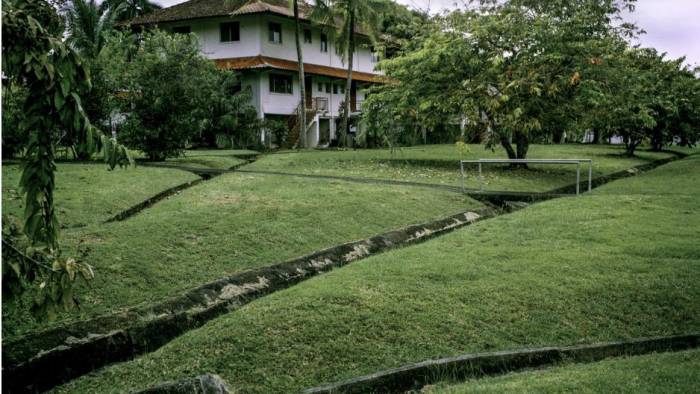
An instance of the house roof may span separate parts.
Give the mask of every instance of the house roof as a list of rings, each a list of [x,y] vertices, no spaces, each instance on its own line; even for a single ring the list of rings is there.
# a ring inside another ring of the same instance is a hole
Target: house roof
[[[255,56],[253,57],[241,57],[215,60],[216,64],[219,68],[239,70],[248,69],[259,69],[268,68],[294,71],[298,71],[298,63],[293,61],[282,59],[263,56]],[[343,69],[306,63],[304,63],[304,69],[305,73],[310,74],[326,76],[343,79],[347,77],[347,70]],[[384,83],[386,78],[380,75],[363,72],[353,71],[353,80],[376,83]]]
[[[288,0],[191,0],[169,7],[156,10],[152,12],[136,17],[128,23],[134,25],[142,25],[214,17],[236,16],[243,15],[261,13],[271,13],[287,17],[293,17],[293,12],[289,5]],[[302,0],[299,4],[301,19],[308,20],[308,14],[311,7]]]

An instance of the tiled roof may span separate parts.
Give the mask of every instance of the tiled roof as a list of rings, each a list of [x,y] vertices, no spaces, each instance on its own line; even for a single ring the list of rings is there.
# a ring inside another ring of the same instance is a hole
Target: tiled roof
[[[244,57],[214,60],[219,68],[239,70],[246,69],[254,69],[269,68],[293,71],[298,71],[298,63],[293,61],[263,56],[256,56],[252,57]],[[306,63],[304,63],[304,69],[305,73],[310,74],[326,76],[343,79],[347,78],[347,70],[343,69]],[[385,82],[385,78],[380,75],[363,72],[353,71],[353,80],[366,82],[381,83]]]
[[[232,16],[267,12],[289,17],[293,17],[293,13],[287,0],[191,0],[169,7],[160,9],[144,15],[135,18],[129,23],[132,25],[140,25],[212,17]],[[302,1],[300,4],[300,18],[306,19],[306,12],[309,6]]]

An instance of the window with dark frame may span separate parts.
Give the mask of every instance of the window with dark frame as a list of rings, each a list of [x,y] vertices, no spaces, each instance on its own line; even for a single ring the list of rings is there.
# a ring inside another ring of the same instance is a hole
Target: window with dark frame
[[[345,94],[345,85],[343,84],[340,85],[340,90],[341,94]]]
[[[333,84],[333,94],[338,94],[338,86],[337,84]]]
[[[288,94],[293,94],[292,83],[292,76],[283,74],[272,74],[272,72],[269,76],[269,88],[271,93]]]
[[[325,89],[326,93],[331,93],[331,84],[329,83],[325,83]]]
[[[220,23],[220,42],[225,42],[240,41],[240,22],[229,22],[225,23]]]
[[[328,41],[327,36],[325,33],[321,33],[320,38],[320,51],[324,53],[327,52],[328,52]]]
[[[323,92],[323,84],[324,83],[320,82],[318,84],[318,90],[319,92]]]
[[[304,42],[307,43],[312,43],[312,33],[310,29],[304,29]]]
[[[270,22],[269,25],[269,41],[275,43],[281,44],[282,42],[282,27],[280,23]]]
[[[189,26],[176,26],[178,27],[174,27],[172,31],[176,34],[189,34],[191,31],[191,27]]]

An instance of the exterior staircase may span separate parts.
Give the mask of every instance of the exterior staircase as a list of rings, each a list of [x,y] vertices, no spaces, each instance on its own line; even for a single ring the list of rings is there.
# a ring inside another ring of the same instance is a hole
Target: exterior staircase
[[[300,105],[295,112],[295,114],[290,116],[287,123],[288,127],[288,132],[287,137],[282,147],[286,149],[290,149],[295,147],[299,144],[300,128],[300,120],[299,113],[300,109]],[[306,116],[307,124],[305,130],[315,121],[316,110],[306,108]]]

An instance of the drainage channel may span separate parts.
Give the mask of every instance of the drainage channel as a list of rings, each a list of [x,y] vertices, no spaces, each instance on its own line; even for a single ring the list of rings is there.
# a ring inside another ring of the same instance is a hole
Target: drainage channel
[[[231,167],[228,169],[210,169],[149,162],[140,162],[140,166],[153,167],[180,170],[194,173],[200,177],[199,179],[181,184],[165,190],[125,210],[118,213],[103,223],[108,223],[125,220],[154,205],[158,202],[174,195],[182,191],[219,175],[232,172],[243,166],[251,163],[256,160],[257,156],[251,156],[251,158],[246,158],[244,162]]]
[[[3,377],[4,389],[13,392],[39,391],[46,390],[108,364],[128,360],[138,355],[153,351],[187,331],[197,328],[214,318],[238,308],[256,299],[349,263],[396,248],[419,243],[473,223],[496,216],[497,212],[487,207],[460,213],[439,220],[394,230],[365,239],[339,245],[298,258],[266,267],[242,272],[205,284],[159,304],[134,308],[114,314],[68,324],[28,335],[3,344]]]
[[[301,394],[314,394],[397,393],[418,392],[427,385],[443,382],[459,383],[470,379],[516,372],[534,368],[549,368],[566,363],[586,363],[595,362],[614,357],[635,356],[653,353],[680,351],[697,348],[700,343],[700,333],[684,335],[643,338],[623,341],[559,347],[531,348],[484,353],[468,354],[445,358],[428,360],[343,381],[304,390]],[[134,394],[161,394],[206,392],[212,394],[228,394],[234,392],[222,378],[216,375],[206,374],[174,381],[167,381],[137,392]]]
[[[684,335],[646,338],[624,341],[562,347],[531,348],[487,353],[469,354],[439,359],[429,360],[367,375],[336,383],[304,390],[303,394],[358,393],[402,393],[412,390],[419,390],[425,386],[449,379],[451,381],[462,381],[472,378],[502,374],[532,368],[552,366],[566,362],[592,362],[614,357],[640,355],[658,352],[678,351],[697,348],[700,343],[700,334],[695,333]]]
[[[472,197],[504,209],[497,211],[489,208],[468,211],[435,221],[391,231],[363,240],[339,245],[298,258],[270,266],[243,272],[206,284],[186,292],[182,295],[158,304],[130,309],[114,314],[68,324],[37,333],[30,334],[3,344],[3,378],[8,390],[20,392],[47,390],[108,364],[128,360],[138,355],[153,351],[187,331],[197,328],[212,319],[268,294],[288,287],[329,270],[388,250],[421,242],[482,220],[525,207],[529,204],[563,196],[558,193],[469,193]],[[628,170],[595,179],[594,187],[637,173]],[[675,157],[640,166],[636,171],[645,171],[681,158]],[[566,188],[575,188],[574,184]]]

